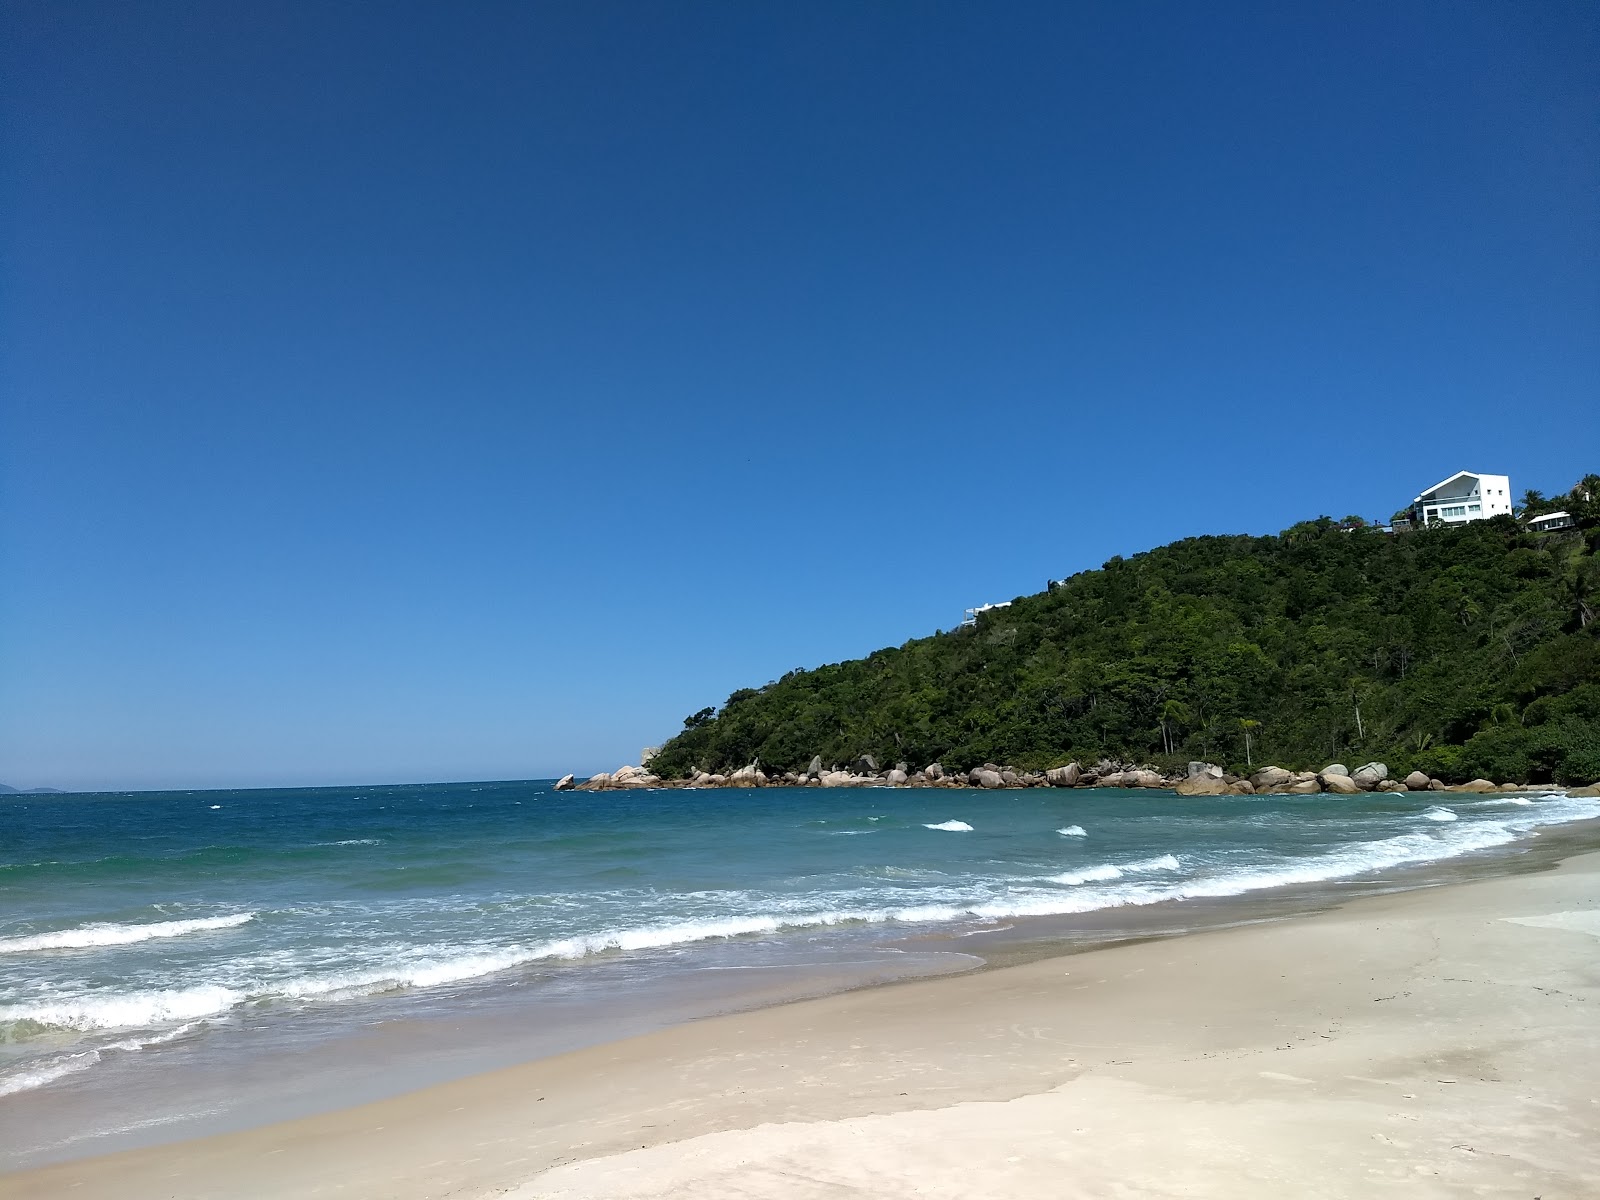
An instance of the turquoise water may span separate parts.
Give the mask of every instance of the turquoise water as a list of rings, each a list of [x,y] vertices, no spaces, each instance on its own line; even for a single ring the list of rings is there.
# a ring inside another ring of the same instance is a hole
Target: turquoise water
[[[0,801],[0,1117],[93,1094],[97,1079],[157,1079],[398,1020],[485,1011],[514,995],[520,1023],[558,1024],[586,1005],[627,993],[644,1001],[687,973],[766,968],[904,973],[908,935],[969,932],[1024,918],[1175,906],[1518,849],[1540,829],[1600,815],[1600,802],[1552,796],[1490,798],[1428,795],[1179,798],[1167,792],[1039,789],[998,792],[870,789],[560,793],[526,782],[295,790],[8,797]]]

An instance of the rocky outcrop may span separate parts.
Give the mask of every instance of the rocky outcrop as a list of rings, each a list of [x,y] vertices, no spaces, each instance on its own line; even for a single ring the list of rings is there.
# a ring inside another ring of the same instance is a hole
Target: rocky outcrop
[[[767,776],[761,772],[756,764],[752,764],[739,768],[728,776],[728,785],[734,787],[758,787],[765,786],[768,782]]]
[[[1266,766],[1256,771],[1250,777],[1251,784],[1258,791],[1285,786],[1291,782],[1291,772],[1276,766]]]
[[[1178,783],[1175,790],[1179,796],[1214,796],[1227,794],[1228,786],[1219,775],[1198,774],[1189,776]]]
[[[935,762],[930,764],[925,768],[923,773],[928,780],[932,781],[939,781],[945,778],[944,768],[941,763]]]
[[[1318,779],[1314,776],[1309,779],[1292,782],[1287,789],[1290,794],[1316,794],[1321,792],[1322,788]]]
[[[1255,789],[1249,780],[1239,780],[1235,782],[1227,785],[1229,794],[1238,795],[1247,795],[1254,794]]]
[[[1192,761],[1187,764],[1186,771],[1186,777],[1191,778],[1206,776],[1221,779],[1225,773],[1222,767],[1214,764],[1197,761]]]
[[[820,755],[814,755],[811,760],[806,770],[805,774],[811,777],[819,777],[822,773],[822,759]]]
[[[1074,762],[1058,767],[1052,768],[1046,772],[1046,779],[1051,786],[1060,787],[1073,787],[1078,785],[1082,772],[1078,763]]]
[[[1450,792],[1484,794],[1493,793],[1502,790],[1495,782],[1480,778],[1461,784],[1449,786],[1445,789]]]
[[[575,785],[573,774],[568,773],[556,782],[553,790],[560,791],[574,790]]]
[[[1334,772],[1325,771],[1320,778],[1324,790],[1335,794],[1350,795],[1358,794],[1362,791],[1361,787],[1354,782],[1350,776]]]
[[[1567,795],[1571,797],[1596,798],[1600,796],[1600,782],[1585,786],[1569,789]]]
[[[1417,791],[1428,790],[1430,783],[1429,777],[1421,771],[1412,771],[1403,781],[1408,789]]]
[[[892,786],[898,786],[906,784],[909,778],[906,771],[897,767],[889,771],[886,776],[886,782]]]
[[[1005,786],[1005,782],[1002,776],[998,771],[988,768],[977,768],[969,772],[968,779],[972,786],[990,789],[997,789]]]
[[[1386,765],[1380,762],[1369,762],[1358,768],[1350,777],[1358,786],[1367,791],[1375,790],[1381,782],[1388,777],[1388,769]]]
[[[1332,774],[1349,777],[1350,773],[1348,768],[1344,764],[1334,763],[1324,767],[1318,775],[1325,776]]]
[[[1138,769],[1124,773],[1125,786],[1144,788],[1162,788],[1167,784],[1163,776],[1152,770]]]
[[[641,767],[625,766],[612,773],[610,786],[614,788],[634,788],[658,786],[661,782],[659,778]]]

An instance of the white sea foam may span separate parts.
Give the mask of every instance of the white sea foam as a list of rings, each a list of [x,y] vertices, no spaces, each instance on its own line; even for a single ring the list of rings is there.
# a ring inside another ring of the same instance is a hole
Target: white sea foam
[[[1075,824],[1056,830],[1059,835],[1069,837],[1086,837],[1086,831],[1080,826]]]
[[[254,919],[254,911],[213,917],[138,924],[96,923],[58,931],[0,939],[0,953],[20,953],[44,950],[96,948],[131,944],[159,938],[169,938],[194,933],[238,927]]]
[[[974,830],[972,825],[960,820],[952,819],[944,822],[924,824],[924,828],[939,831],[965,832]]]
[[[361,839],[349,839],[334,841],[310,843],[315,847],[370,845],[380,845],[383,839],[367,838]]]
[[[43,1086],[56,1080],[91,1068],[103,1059],[105,1053],[116,1051],[135,1051],[169,1042],[193,1029],[197,1023],[190,1023],[156,1036],[119,1041],[103,1047],[61,1054],[11,1074],[0,1076],[0,1097]]]
[[[1142,872],[1153,871],[1172,871],[1181,869],[1180,859],[1171,854],[1166,854],[1125,864],[1124,869],[1128,871]]]
[[[1453,822],[1459,819],[1458,814],[1451,809],[1440,806],[1433,806],[1419,814],[1423,818],[1437,822]]]
[[[1055,882],[1074,886],[1089,882],[1100,882],[1123,878],[1123,870],[1108,863],[1078,872],[1069,872],[1050,877]]]

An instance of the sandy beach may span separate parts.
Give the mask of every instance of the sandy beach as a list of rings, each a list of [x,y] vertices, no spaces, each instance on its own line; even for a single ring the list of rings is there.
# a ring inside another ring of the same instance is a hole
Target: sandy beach
[[[1589,853],[1546,871],[1354,901],[1335,912],[1097,950],[953,977],[886,986],[714,1019],[489,1073],[362,1107],[193,1141],[119,1153],[0,1177],[0,1197],[431,1197],[602,1198],[731,1197],[1481,1196],[1572,1197],[1600,1195],[1600,854]]]

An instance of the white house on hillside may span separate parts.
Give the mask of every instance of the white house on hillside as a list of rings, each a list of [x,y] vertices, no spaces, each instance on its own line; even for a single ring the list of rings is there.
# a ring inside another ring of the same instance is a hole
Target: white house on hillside
[[[1456,524],[1513,512],[1509,476],[1460,471],[1418,495],[1412,504],[1412,520],[1418,524]]]
[[[1575,521],[1567,511],[1562,510],[1530,518],[1526,522],[1528,529],[1537,532],[1547,532],[1574,527]]]

